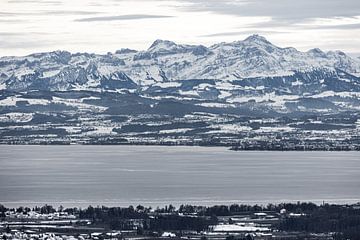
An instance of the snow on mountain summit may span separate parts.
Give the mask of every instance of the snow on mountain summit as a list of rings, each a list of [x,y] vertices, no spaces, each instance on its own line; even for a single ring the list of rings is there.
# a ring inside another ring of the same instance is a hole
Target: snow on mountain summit
[[[254,35],[251,35],[244,40],[244,42],[249,42],[256,43],[260,44],[259,43],[271,44],[271,42],[270,42],[264,37],[257,34],[252,34]]]
[[[8,88],[17,89],[24,89],[46,85],[50,88],[59,89],[67,89],[82,86],[83,88],[108,86],[108,87],[141,85],[148,86],[159,82],[163,82],[192,79],[215,79],[229,81],[257,77],[265,77],[288,76],[300,72],[308,72],[315,71],[334,72],[338,69],[354,76],[360,76],[360,60],[352,58],[340,51],[324,52],[316,47],[304,53],[293,48],[282,48],[274,45],[264,37],[259,35],[252,35],[243,40],[230,43],[219,43],[211,46],[178,44],[168,40],[156,40],[146,51],[137,51],[129,49],[123,49],[104,55],[81,53],[72,54],[65,51],[32,54],[24,57],[0,57],[0,84],[5,84]]]
[[[170,48],[178,45],[174,42],[168,40],[164,40],[158,39],[156,40],[155,40],[148,50],[149,51],[157,49],[161,49],[161,48],[165,49]]]

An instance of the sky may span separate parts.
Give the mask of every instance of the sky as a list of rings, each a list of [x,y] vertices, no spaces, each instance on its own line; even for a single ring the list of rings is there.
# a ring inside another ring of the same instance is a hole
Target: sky
[[[0,56],[19,55],[26,55],[31,53],[58,50],[67,50],[74,53],[79,52],[105,53],[112,52],[122,48],[129,48],[139,50],[145,50],[157,39],[164,39],[174,41],[181,44],[202,44],[206,46],[221,42],[229,42],[241,40],[252,34],[260,34],[276,45],[283,47],[291,46],[303,51],[317,47],[323,50],[342,50],[354,56],[360,56],[360,0],[224,0],[220,1],[210,0],[0,0]]]

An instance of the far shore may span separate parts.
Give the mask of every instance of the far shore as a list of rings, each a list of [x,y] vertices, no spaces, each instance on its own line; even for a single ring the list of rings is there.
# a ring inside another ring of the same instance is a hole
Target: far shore
[[[232,151],[259,151],[284,152],[356,152],[360,151],[360,146],[353,147],[349,146],[330,147],[324,146],[320,147],[312,146],[297,146],[293,148],[267,147],[242,147],[238,145],[224,144],[217,144],[213,145],[207,144],[183,144],[161,143],[119,143],[115,144],[91,143],[61,143],[57,142],[55,143],[51,142],[45,143],[0,143],[0,146],[125,146],[162,147],[193,147],[216,148],[227,148]]]

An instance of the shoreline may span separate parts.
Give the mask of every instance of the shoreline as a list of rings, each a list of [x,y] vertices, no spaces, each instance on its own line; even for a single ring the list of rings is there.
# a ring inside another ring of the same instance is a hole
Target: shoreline
[[[22,143],[18,144],[0,143],[0,146],[107,146],[105,147],[112,146],[131,146],[154,147],[190,147],[213,148],[226,148],[231,151],[251,152],[255,151],[262,152],[359,152],[360,148],[356,149],[341,149],[335,148],[337,149],[329,148],[331,149],[324,148],[300,149],[302,148],[290,149],[266,148],[240,148],[236,145],[212,145],[190,144],[162,144],[142,143],[138,143],[134,144],[130,143],[108,144],[104,144],[98,143],[100,144],[76,143]]]
[[[239,204],[237,205],[258,206],[265,207],[270,204],[271,205],[291,204],[306,203],[311,203],[320,206],[326,204],[341,206],[344,205],[360,205],[360,199],[304,199],[294,200],[290,199],[276,200],[228,200],[194,201],[195,200],[184,201],[166,201],[148,200],[142,201],[138,200],[128,201],[101,201],[103,202],[81,200],[75,201],[5,201],[0,201],[0,205],[7,207],[13,208],[22,207],[32,207],[48,205],[52,206],[57,207],[61,206],[69,208],[76,207],[81,208],[85,208],[89,206],[124,207],[135,206],[140,205],[153,208],[162,207],[169,205],[176,207],[183,205],[188,205],[209,207],[216,206],[229,206]]]

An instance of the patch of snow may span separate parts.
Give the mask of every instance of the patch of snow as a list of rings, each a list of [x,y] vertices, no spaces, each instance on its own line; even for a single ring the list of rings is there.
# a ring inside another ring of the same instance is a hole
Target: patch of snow
[[[1,100],[0,101],[0,106],[16,106],[16,102],[21,101],[26,101],[31,105],[47,105],[51,102],[49,100],[43,99],[34,99],[22,98],[18,96],[10,96],[5,99]]]
[[[176,234],[171,232],[165,232],[160,236],[163,237],[168,237],[172,238],[176,237]]]
[[[81,99],[81,102],[84,102],[84,100],[99,100],[102,98],[98,97],[90,96],[91,97],[86,97]]]
[[[179,133],[184,133],[188,131],[192,130],[192,128],[178,128],[180,129],[175,129],[163,130],[159,131],[160,134],[164,134]]]
[[[31,121],[33,117],[33,113],[19,113],[15,112],[13,113],[8,113],[0,115],[0,122],[29,122]]]
[[[227,91],[222,90],[221,89],[220,94],[218,97],[219,99],[223,99],[231,96],[232,94],[231,93]]]
[[[221,103],[217,103],[213,102],[215,103],[200,103],[195,105],[197,105],[206,107],[210,107],[215,108],[215,107],[220,108],[224,108],[235,107],[235,104]]]
[[[292,86],[298,86],[303,85],[303,82],[302,82],[298,80],[296,80],[296,81],[291,83]]]
[[[157,86],[163,88],[178,87],[182,86],[181,85],[181,83],[179,82],[158,82],[160,83],[156,83],[152,86]]]
[[[360,96],[360,92],[340,92],[328,91],[324,91],[324,92],[314,95],[312,95],[313,98],[317,98],[332,97],[336,96],[343,97],[359,98]]]
[[[55,103],[66,104],[64,105],[76,107],[80,109],[84,109],[91,110],[95,111],[102,112],[108,109],[107,107],[97,106],[84,103],[82,103],[82,99],[64,99],[57,97],[53,97],[53,101],[51,102]]]
[[[179,94],[189,96],[199,97],[199,94],[195,91],[191,90],[187,91],[179,90]]]
[[[239,124],[214,124],[209,127],[214,128],[220,128],[220,130],[212,130],[207,133],[235,133],[251,131],[251,127],[247,126],[243,126]]]
[[[113,127],[103,126],[94,126],[95,130],[91,131],[85,133],[85,135],[114,135],[117,133],[113,132]]]
[[[0,106],[16,106],[16,101],[17,103],[18,99],[16,96],[12,96],[8,97],[4,99],[0,100]]]
[[[257,231],[261,232],[265,232],[270,231],[270,229],[266,227],[258,227],[251,224],[246,225],[244,224],[219,224],[221,225],[217,225],[213,226],[212,231],[217,232],[257,232]]]
[[[232,97],[227,99],[227,102],[234,103],[244,103],[248,102],[252,100],[258,103],[261,102],[268,102],[272,101],[271,105],[277,107],[283,107],[286,102],[295,100],[299,98],[299,96],[295,95],[278,95],[274,92],[270,93],[261,95],[249,95]]]
[[[62,70],[58,69],[60,70],[51,70],[45,71],[42,73],[42,77],[45,78],[51,77],[56,75]]]
[[[275,127],[275,126],[273,127],[259,127],[261,128],[254,131],[256,132],[260,132],[258,133],[265,132],[288,132],[295,131],[295,129],[291,127],[287,126],[283,126],[279,127],[281,126]]]
[[[0,83],[0,90],[2,90],[6,89],[6,83]]]
[[[81,133],[82,129],[81,131],[81,127],[71,126],[61,126],[60,128],[67,130],[65,131],[71,134]]]

